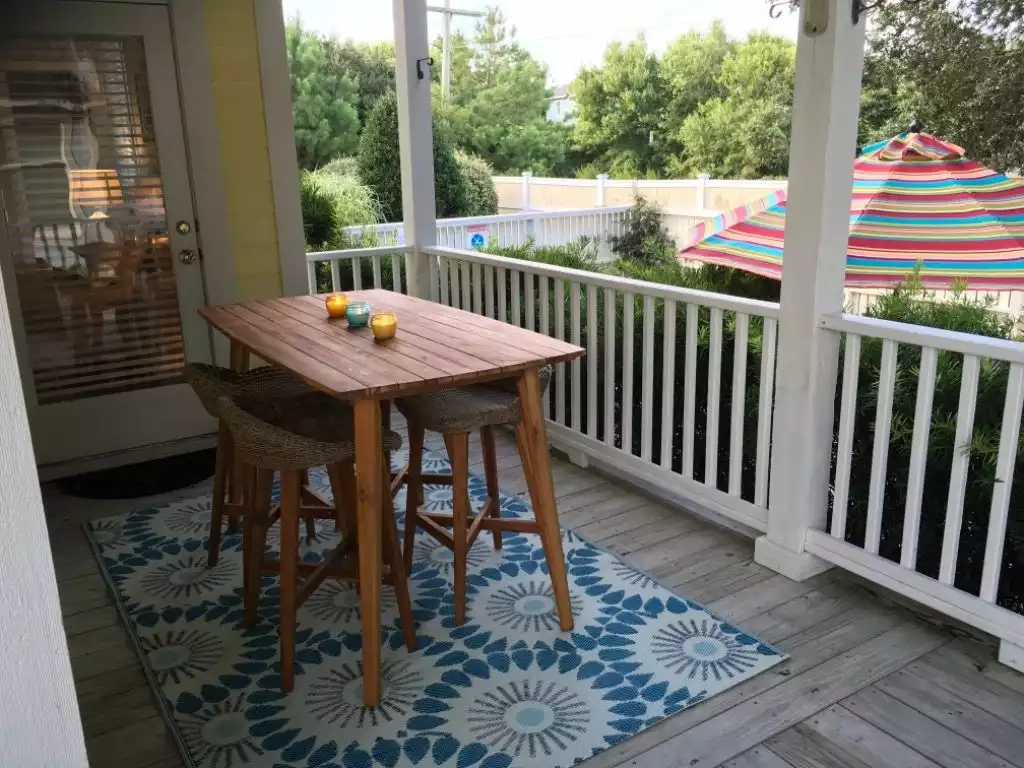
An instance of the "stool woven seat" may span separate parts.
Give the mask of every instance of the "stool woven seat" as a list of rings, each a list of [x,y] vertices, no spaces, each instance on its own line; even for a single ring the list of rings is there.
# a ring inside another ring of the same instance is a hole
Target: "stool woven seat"
[[[240,372],[212,365],[199,363],[188,363],[183,367],[182,375],[186,382],[193,388],[205,410],[217,418],[217,400],[223,395],[262,395],[276,397],[286,397],[314,392],[312,388],[304,382],[277,368],[268,366],[259,368],[246,372]]]
[[[328,395],[316,391],[288,398],[270,398],[251,395],[238,397],[221,396],[217,404],[218,414],[227,422],[232,433],[235,449],[246,464],[260,469],[305,469],[353,460],[355,449],[353,411],[348,405]],[[382,434],[382,444],[385,451],[398,450],[403,445],[399,434],[385,429]]]
[[[518,423],[522,416],[521,408],[516,392],[516,379],[506,379],[487,384],[451,388],[412,397],[396,399],[396,407],[410,421],[414,421],[425,429],[442,433],[470,431],[484,427]],[[551,376],[551,367],[546,367],[539,372],[541,388],[546,390]]]

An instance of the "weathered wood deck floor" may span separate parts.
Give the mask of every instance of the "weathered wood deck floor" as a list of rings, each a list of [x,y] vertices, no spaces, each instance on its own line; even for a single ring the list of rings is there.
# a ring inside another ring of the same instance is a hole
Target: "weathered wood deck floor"
[[[724,765],[730,768],[793,768],[903,766],[910,768],[1024,768],[1024,676],[995,663],[990,645],[940,630],[856,585],[835,570],[798,584],[754,563],[752,541],[712,526],[564,462],[554,463],[562,522],[652,572],[666,584],[790,653],[791,660],[668,720],[585,763],[588,768],[687,768]],[[81,530],[83,521],[137,508],[146,500],[103,502],[71,499],[44,485],[54,557],[90,761],[93,768],[179,768],[181,762],[156,707]],[[526,490],[512,439],[498,435],[503,492],[515,494]],[[479,444],[474,444],[475,471],[482,472]]]

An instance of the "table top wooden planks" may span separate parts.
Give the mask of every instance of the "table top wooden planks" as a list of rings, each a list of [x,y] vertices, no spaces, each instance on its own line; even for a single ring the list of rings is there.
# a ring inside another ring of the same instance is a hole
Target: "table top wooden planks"
[[[200,308],[200,314],[218,330],[260,358],[286,370],[323,391],[342,398],[376,397],[387,398],[511,376],[525,369],[572,360],[585,352],[578,346],[476,314],[385,290],[349,291],[349,301],[367,300],[373,312],[393,312],[398,318],[398,335],[389,341],[376,343],[369,328],[350,330],[344,320],[329,320],[322,296],[302,296]]]

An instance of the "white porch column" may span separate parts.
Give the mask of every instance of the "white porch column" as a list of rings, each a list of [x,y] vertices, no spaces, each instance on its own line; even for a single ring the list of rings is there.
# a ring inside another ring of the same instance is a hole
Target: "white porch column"
[[[435,205],[430,67],[427,61],[430,55],[427,27],[427,10],[425,0],[393,0],[396,64],[396,86],[399,111],[399,134],[405,241],[412,249],[405,259],[408,289],[411,295],[423,298],[430,298],[430,273],[426,256],[420,250],[436,244],[436,209]]]
[[[531,210],[531,187],[532,171],[524,171],[521,175],[521,209],[523,213]]]
[[[838,351],[837,335],[820,329],[819,317],[843,309],[843,291],[864,46],[864,18],[855,27],[851,21],[850,0],[806,0],[801,5],[789,171],[789,181],[782,280],[776,403],[774,417],[768,532],[756,541],[755,561],[799,581],[831,567],[803,550],[808,528],[823,528],[826,522]],[[827,12],[827,26],[819,36],[807,36],[804,23],[811,12],[820,28],[823,12]]]

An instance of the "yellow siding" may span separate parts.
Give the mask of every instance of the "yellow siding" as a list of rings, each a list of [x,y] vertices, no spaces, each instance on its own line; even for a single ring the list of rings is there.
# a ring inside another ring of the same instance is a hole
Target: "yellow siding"
[[[234,255],[237,299],[244,300],[281,296],[282,291],[277,232],[264,109],[253,0],[205,0],[204,9],[206,32],[210,47],[212,81],[216,121],[219,130],[221,167],[226,194],[229,224]]]

